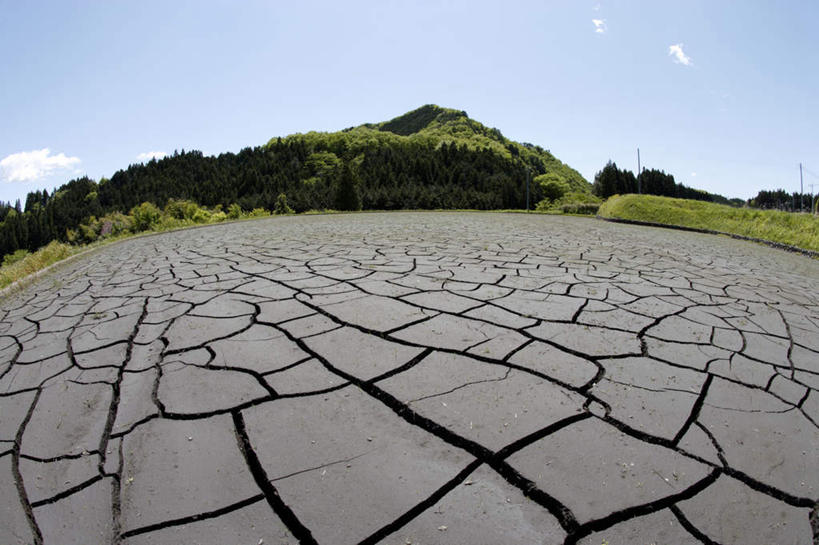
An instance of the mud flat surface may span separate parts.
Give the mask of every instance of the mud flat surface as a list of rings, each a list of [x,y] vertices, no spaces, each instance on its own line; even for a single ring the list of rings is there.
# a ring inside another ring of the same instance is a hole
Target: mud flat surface
[[[209,227],[125,241],[58,268],[0,303],[0,542],[58,544],[454,544],[813,543],[819,471],[819,262],[742,241],[575,218],[496,214],[396,213],[290,217]]]

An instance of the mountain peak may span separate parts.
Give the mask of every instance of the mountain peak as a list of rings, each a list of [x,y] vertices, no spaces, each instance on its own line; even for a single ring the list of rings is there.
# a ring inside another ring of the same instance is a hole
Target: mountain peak
[[[391,132],[403,136],[408,136],[419,132],[429,127],[432,123],[437,122],[441,124],[463,118],[469,119],[466,112],[447,108],[443,108],[434,104],[427,104],[388,121],[376,124],[373,128],[383,131]]]

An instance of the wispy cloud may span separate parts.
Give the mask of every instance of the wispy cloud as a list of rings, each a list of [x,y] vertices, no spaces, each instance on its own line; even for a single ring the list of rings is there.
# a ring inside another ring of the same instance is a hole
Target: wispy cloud
[[[601,34],[605,33],[607,29],[607,25],[604,19],[592,19],[592,23],[594,24],[595,28],[595,33],[597,33]]]
[[[55,171],[64,170],[71,170],[76,172],[76,168],[82,161],[77,157],[68,157],[63,153],[51,155],[49,147],[44,149],[17,153],[9,155],[0,161],[0,179],[9,182],[21,182],[41,180]]]
[[[682,48],[684,44],[680,43],[669,46],[668,51],[668,55],[674,57],[674,62],[680,64],[687,66],[694,64],[691,58],[685,54]]]
[[[161,159],[167,156],[167,153],[162,151],[150,151],[148,152],[141,153],[137,156],[137,160],[142,161],[140,162],[145,162],[149,161],[153,159]]]

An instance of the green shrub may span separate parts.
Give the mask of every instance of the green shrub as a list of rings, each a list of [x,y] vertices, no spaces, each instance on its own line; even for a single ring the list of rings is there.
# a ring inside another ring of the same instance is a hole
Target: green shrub
[[[230,219],[239,219],[242,214],[242,209],[238,204],[234,203],[228,207],[227,217]]]
[[[4,267],[11,265],[20,261],[30,254],[27,250],[23,249],[19,249],[14,252],[5,256],[4,256],[2,264]]]
[[[223,212],[222,211],[218,211],[218,212],[213,213],[210,218],[211,223],[212,222],[222,222],[226,220],[227,219],[227,215]]]
[[[258,217],[267,216],[269,215],[268,211],[262,208],[255,208],[249,213],[249,217]]]
[[[79,239],[82,243],[87,244],[96,241],[99,237],[99,231],[100,225],[97,219],[92,216],[87,224],[80,224],[78,227]]]
[[[564,214],[573,214],[596,215],[601,205],[597,203],[579,203],[575,202],[561,205],[560,208]]]
[[[100,220],[101,224],[100,231],[100,237],[105,238],[109,236],[117,236],[132,230],[133,226],[133,217],[119,212],[115,212],[104,215]]]
[[[205,209],[199,208],[197,206],[197,210],[194,213],[191,219],[195,223],[201,224],[202,223],[208,223],[211,218],[211,213]]]
[[[278,215],[283,214],[290,214],[294,213],[293,209],[288,206],[287,201],[286,195],[284,193],[280,193],[278,196],[275,204],[274,213]]]
[[[193,220],[195,214],[200,209],[198,205],[191,201],[170,199],[166,205],[164,211],[170,217],[177,219],[182,219]]]
[[[159,223],[161,216],[161,212],[157,206],[149,202],[143,202],[143,203],[131,209],[130,214],[133,218],[132,231],[137,232],[145,231],[151,229]]]
[[[540,212],[544,212],[549,210],[552,209],[552,201],[549,199],[543,199],[536,204],[535,210]]]

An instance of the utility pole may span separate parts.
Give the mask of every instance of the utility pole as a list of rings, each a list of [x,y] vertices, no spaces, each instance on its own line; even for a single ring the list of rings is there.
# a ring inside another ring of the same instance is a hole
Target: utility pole
[[[641,186],[640,179],[639,177],[641,172],[640,153],[639,146],[637,149],[638,167],[637,172],[638,190],[638,194],[641,194]]]
[[[799,165],[800,171],[800,211],[804,209],[803,186],[802,164],[801,161]]]

